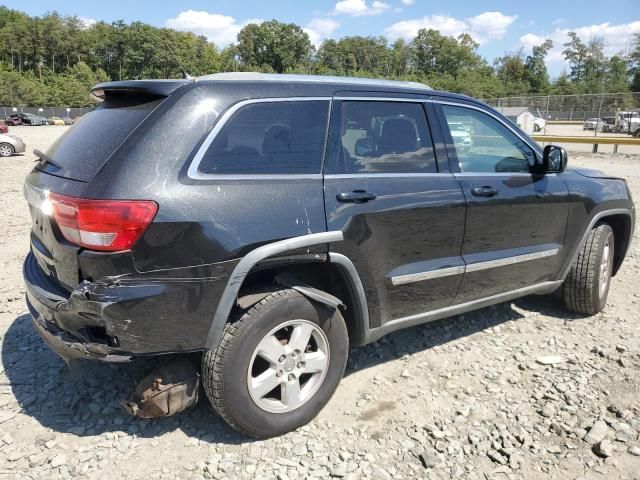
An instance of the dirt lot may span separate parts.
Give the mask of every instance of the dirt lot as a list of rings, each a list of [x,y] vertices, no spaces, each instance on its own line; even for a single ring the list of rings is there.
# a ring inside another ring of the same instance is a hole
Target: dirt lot
[[[283,479],[342,477],[356,479],[426,478],[431,479],[640,479],[640,243],[637,227],[630,255],[612,284],[608,308],[601,314],[587,318],[567,314],[558,302],[549,297],[531,297],[391,335],[374,344],[351,352],[347,374],[334,398],[313,423],[284,437],[258,442],[241,437],[226,426],[203,400],[195,409],[172,418],[148,421],[129,418],[119,404],[132,393],[133,383],[155,365],[150,360],[117,366],[83,361],[70,369],[44,346],[31,327],[23,299],[21,263],[27,251],[30,220],[22,194],[23,177],[32,167],[33,154],[2,160],[3,180],[0,186],[0,209],[5,220],[0,248],[3,275],[0,280],[0,478],[181,479],[224,478],[274,478]],[[627,178],[636,198],[640,198],[640,155],[585,155],[573,155],[569,163],[599,168]],[[24,127],[11,130],[26,140],[29,150],[46,148],[66,127]]]

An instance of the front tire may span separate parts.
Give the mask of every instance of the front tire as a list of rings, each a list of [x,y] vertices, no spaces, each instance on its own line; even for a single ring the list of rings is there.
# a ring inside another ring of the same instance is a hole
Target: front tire
[[[604,309],[608,295],[611,280],[614,254],[614,232],[608,224],[600,224],[591,230],[563,284],[563,295],[566,307],[575,312],[590,315],[596,314]]]
[[[208,398],[216,411],[231,427],[248,436],[266,438],[286,433],[306,424],[313,419],[331,398],[344,373],[348,354],[348,335],[344,319],[338,310],[310,300],[295,290],[286,289],[273,292],[248,310],[237,315],[225,328],[219,345],[216,349],[205,352],[202,361],[202,373],[203,385]]]

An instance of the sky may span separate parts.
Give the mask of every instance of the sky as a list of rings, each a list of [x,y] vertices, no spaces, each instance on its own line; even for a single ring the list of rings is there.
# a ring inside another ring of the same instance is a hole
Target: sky
[[[566,1],[512,1],[486,0],[481,2],[450,0],[442,3],[420,0],[224,0],[209,1],[199,0],[177,1],[155,0],[111,0],[107,2],[89,2],[82,0],[57,0],[55,4],[38,0],[3,1],[6,6],[38,17],[53,9],[64,15],[79,15],[89,24],[97,20],[109,22],[121,19],[127,22],[136,21],[202,34],[218,45],[223,46],[233,42],[239,30],[248,23],[274,19],[283,22],[292,22],[304,27],[315,45],[319,45],[324,39],[353,35],[383,35],[392,41],[398,38],[411,39],[420,28],[435,28],[444,34],[456,36],[467,32],[480,44],[479,53],[490,61],[506,52],[516,52],[522,47],[525,55],[531,52],[531,47],[551,38],[555,44],[547,60],[549,72],[556,77],[567,67],[561,52],[569,31],[576,31],[583,41],[598,37],[604,39],[607,56],[629,50],[634,33],[640,33],[640,0],[619,0],[608,2],[600,0]]]

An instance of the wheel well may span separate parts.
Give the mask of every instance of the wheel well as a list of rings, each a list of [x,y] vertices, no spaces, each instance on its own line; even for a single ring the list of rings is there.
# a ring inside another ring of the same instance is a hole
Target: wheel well
[[[614,252],[613,275],[615,275],[620,267],[628,249],[631,237],[631,219],[628,215],[622,214],[617,214],[602,218],[601,223],[606,223],[612,228],[614,235]]]
[[[263,269],[255,269],[249,272],[240,290],[238,298],[270,285],[274,285],[274,278],[285,273],[305,284],[326,292],[336,297],[342,301],[345,307],[341,312],[345,320],[351,343],[358,345],[364,334],[364,322],[354,287],[344,269],[337,265],[327,261],[317,261],[273,266]]]

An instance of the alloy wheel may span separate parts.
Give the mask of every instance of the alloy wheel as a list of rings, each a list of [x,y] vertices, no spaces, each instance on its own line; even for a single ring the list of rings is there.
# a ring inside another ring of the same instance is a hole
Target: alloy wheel
[[[318,325],[307,320],[298,319],[285,322],[270,331],[259,343],[255,349],[250,362],[247,374],[248,390],[252,399],[259,408],[271,413],[283,413],[292,411],[310,400],[320,387],[329,368],[329,345],[326,335]]]

